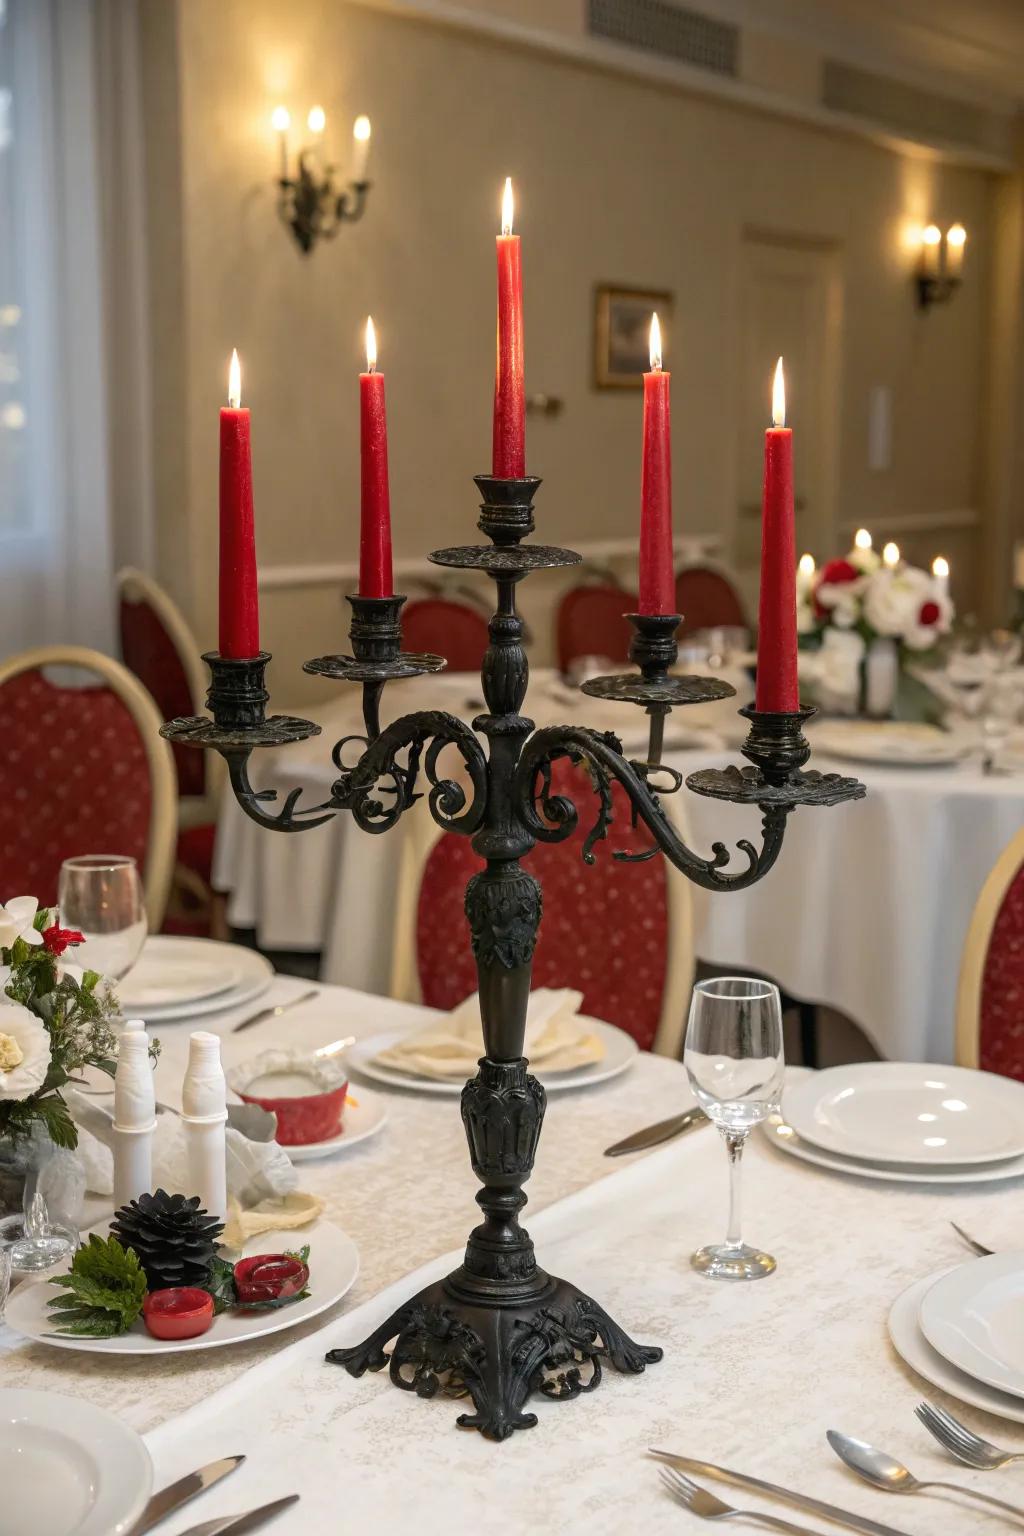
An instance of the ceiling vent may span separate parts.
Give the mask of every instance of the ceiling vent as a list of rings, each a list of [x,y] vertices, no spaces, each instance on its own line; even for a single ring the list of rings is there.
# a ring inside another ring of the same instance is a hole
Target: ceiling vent
[[[663,0],[588,0],[587,30],[593,35],[725,76],[736,76],[738,72],[739,28]]]
[[[985,110],[962,101],[925,90],[836,61],[825,59],[822,77],[822,104],[831,110],[868,119],[915,138],[989,149],[992,145],[992,117]]]

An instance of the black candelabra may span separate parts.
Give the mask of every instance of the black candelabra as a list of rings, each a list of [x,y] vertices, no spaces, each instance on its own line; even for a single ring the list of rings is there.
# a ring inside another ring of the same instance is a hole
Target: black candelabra
[[[476,477],[483,502],[478,526],[490,543],[438,550],[429,557],[439,566],[487,572],[498,593],[481,674],[486,710],[469,725],[446,711],[417,711],[380,728],[380,697],[387,681],[440,670],[442,657],[401,652],[400,610],[405,598],[352,596],[351,655],[325,656],[304,664],[307,673],[362,684],[365,736],[343,738],[332,750],[338,776],[325,802],[301,807],[297,788],[276,805],[276,792],[251,786],[248,760],[255,747],[276,747],[318,734],[320,727],[301,719],[266,715],[265,654],[241,661],[210,653],[209,717],[174,720],[162,729],[168,739],[216,749],[227,761],[233,791],[242,808],[261,826],[290,833],[313,827],[346,810],[367,833],[385,833],[425,791],[432,817],[443,830],[468,836],[486,865],[466,885],[465,910],[478,973],[484,1056],[462,1092],[461,1111],[484,1219],[470,1234],[462,1266],[404,1303],[366,1340],[326,1355],[355,1375],[389,1366],[393,1384],[422,1396],[470,1396],[475,1410],[457,1421],[498,1440],[537,1422],[523,1407],[532,1392],[563,1401],[598,1387],[604,1363],[635,1374],[662,1357],[660,1348],[636,1344],[589,1294],[539,1268],[529,1235],[518,1223],[545,1113],[545,1092],[522,1057],[532,961],[542,911],[542,888],[521,862],[538,842],[563,842],[578,828],[580,811],[570,798],[552,791],[552,764],[561,759],[587,766],[597,808],[582,849],[588,864],[613,824],[613,781],[624,788],[633,818],[648,827],[654,846],[638,853],[615,852],[616,859],[647,859],[660,851],[697,884],[714,891],[742,890],[764,877],[779,856],[788,815],[800,805],[835,805],[865,794],[856,779],[803,770],[810,751],[801,729],[812,710],[777,713],[743,710],[751,725],[743,750],[749,766],[695,772],[685,782],[696,793],[758,806],[762,819],[761,847],[742,840],[738,869],[725,845],[717,842],[706,859],[685,846],[659,799],[682,788],[682,776],[660,762],[665,715],[676,706],[728,698],[735,690],[718,680],[672,675],[679,615],[634,615],[630,657],[639,671],[589,681],[583,692],[643,707],[651,719],[647,760],[627,761],[617,736],[576,725],[539,729],[522,714],[529,674],[515,587],[530,571],[579,564],[572,551],[524,542],[534,530],[533,501],[539,480]],[[450,746],[462,757],[462,779],[441,776],[439,757]]]
[[[334,180],[335,170],[332,166],[320,173],[309,150],[299,152],[296,175],[282,174],[278,179],[278,212],[282,220],[290,229],[301,250],[308,255],[318,239],[332,239],[337,236],[343,223],[358,221],[365,211],[370,184],[365,178],[353,181],[339,191]]]

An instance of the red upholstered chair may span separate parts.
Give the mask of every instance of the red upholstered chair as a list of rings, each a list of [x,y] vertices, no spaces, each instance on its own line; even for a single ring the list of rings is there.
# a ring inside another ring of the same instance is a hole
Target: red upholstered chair
[[[402,614],[402,648],[410,652],[438,654],[446,658],[449,671],[478,672],[489,640],[487,619],[481,611],[467,603],[458,602],[450,598],[429,596],[407,602]]]
[[[684,616],[679,633],[685,635],[701,629],[732,626],[747,627],[747,619],[738,593],[729,578],[722,572],[711,567],[690,567],[679,572],[676,579],[676,610]]]
[[[583,863],[580,849],[595,806],[586,772],[564,762],[554,765],[554,792],[573,795],[580,810],[580,825],[565,844],[539,844],[523,863],[544,887],[544,911],[533,967],[533,987],[573,987],[583,993],[582,1012],[615,1024],[631,1034],[641,1047],[678,1057],[693,972],[691,888],[689,882],[661,857],[641,864],[621,864],[612,858],[613,849],[636,851],[651,845],[647,829],[631,830],[625,793],[614,785],[615,818],[607,839],[596,846],[597,865]],[[476,989],[477,981],[463,906],[466,881],[482,864],[463,835],[440,835],[421,863],[414,921],[420,996],[426,1005],[449,1010]]]
[[[0,663],[0,730],[6,747],[0,759],[0,895],[30,894],[46,905],[55,904],[61,863],[68,857],[98,852],[134,855],[142,874],[151,931],[160,929],[170,883],[175,833],[175,780],[171,746],[158,735],[161,720],[154,703],[135,678],[113,659],[82,647],[50,646],[26,652]],[[54,680],[44,668],[74,669],[90,678],[89,686],[73,687]]]
[[[637,599],[634,594],[612,584],[584,584],[569,590],[562,598],[557,615],[557,644],[560,669],[565,672],[576,658],[587,656],[603,656],[615,663],[626,663],[632,630],[624,614],[636,611]]]
[[[123,660],[153,697],[164,721],[180,716],[202,713],[206,690],[199,648],[182,613],[161,586],[145,573],[126,567],[118,573],[120,639]],[[173,887],[164,931],[200,935],[221,931],[223,922],[212,886],[217,807],[223,764],[219,756],[173,743],[179,795],[178,815],[179,831]]]
[[[1001,854],[979,895],[964,945],[958,988],[956,1054],[957,1063],[1024,1080],[1024,830],[1020,831]]]

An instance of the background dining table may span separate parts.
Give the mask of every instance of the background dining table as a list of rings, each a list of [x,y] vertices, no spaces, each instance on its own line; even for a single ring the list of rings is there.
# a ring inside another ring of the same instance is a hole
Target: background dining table
[[[299,1166],[301,1186],[324,1196],[327,1217],[343,1226],[360,1247],[361,1273],[344,1301],[294,1332],[223,1349],[128,1361],[24,1343],[7,1327],[0,1330],[3,1384],[87,1397],[147,1435],[158,1487],[218,1456],[245,1452],[246,1466],[164,1527],[177,1536],[196,1522],[298,1491],[302,1500],[272,1527],[283,1536],[332,1536],[340,1529],[395,1530],[408,1521],[427,1536],[484,1528],[504,1536],[538,1527],[606,1536],[640,1528],[657,1533],[682,1530],[688,1517],[664,1494],[646,1447],[660,1446],[748,1471],[930,1536],[960,1536],[981,1519],[956,1501],[895,1499],[857,1483],[826,1447],[825,1429],[838,1426],[904,1456],[918,1475],[951,1475],[972,1487],[1013,1496],[1010,1485],[950,1464],[913,1418],[913,1406],[928,1389],[898,1360],[885,1335],[888,1308],[905,1286],[965,1257],[950,1218],[997,1242],[1005,1234],[1017,1184],[972,1188],[881,1186],[808,1167],[752,1138],[745,1171],[747,1235],[769,1247],[780,1262],[776,1275],[757,1285],[717,1285],[689,1270],[689,1253],[725,1228],[726,1154],[708,1126],[624,1164],[602,1156],[608,1142],[692,1103],[682,1064],[642,1053],[627,1074],[604,1085],[551,1096],[526,1216],[544,1266],[584,1283],[637,1340],[664,1345],[666,1358],[637,1377],[607,1371],[598,1391],[569,1404],[531,1399],[540,1423],[501,1446],[453,1428],[463,1404],[397,1392],[383,1373],[355,1380],[322,1360],[326,1349],[361,1338],[406,1295],[456,1262],[477,1209],[457,1099],[385,1090],[390,1117],[379,1135],[340,1156]],[[239,1035],[231,1033],[238,1011],[212,1016],[228,1064],[281,1038],[311,1048],[345,1032],[367,1035],[424,1021],[422,1009],[327,986],[315,1000]],[[162,1025],[157,1094],[176,1102],[189,1026]],[[1015,1437],[1014,1428],[970,1409],[970,1422],[995,1440]],[[304,984],[279,977],[266,1001],[295,998]]]
[[[977,895],[996,859],[1024,820],[1024,775],[985,775],[977,758],[944,767],[877,766],[818,757],[813,766],[856,774],[869,788],[866,800],[820,812],[802,809],[791,818],[782,854],[771,879],[738,894],[694,894],[695,954],[710,965],[767,974],[796,999],[830,1006],[851,1017],[885,1059],[953,1061],[956,986],[961,950]],[[387,995],[395,974],[395,922],[405,844],[423,831],[427,808],[418,804],[386,837],[367,836],[343,813],[323,827],[290,837],[267,833],[251,822],[227,793],[219,819],[214,884],[229,893],[229,919],[271,950],[321,950],[324,979]],[[746,727],[735,711],[751,696],[747,675],[736,669],[720,671],[737,689],[737,699],[676,711],[667,724],[665,763],[682,774],[736,760]],[[358,694],[353,689],[308,714],[322,725],[325,735],[285,750],[260,754],[252,772],[258,783],[281,789],[305,783],[309,804],[326,797],[337,776],[329,755],[335,738],[361,731]],[[553,671],[537,669],[525,709],[541,726],[561,721],[619,731],[632,754],[645,756],[646,719],[635,707],[596,701],[564,686]],[[759,832],[757,811],[683,792],[663,797],[663,804],[692,845],[705,855],[717,839],[732,845]],[[483,707],[475,674],[452,674],[389,687],[384,696],[384,722],[427,702],[469,719]]]

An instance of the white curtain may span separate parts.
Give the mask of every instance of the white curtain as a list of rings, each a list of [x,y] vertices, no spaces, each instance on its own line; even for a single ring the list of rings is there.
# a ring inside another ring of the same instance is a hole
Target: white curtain
[[[145,561],[148,499],[148,413],[144,377],[144,306],[141,213],[133,213],[117,238],[115,224],[144,201],[125,192],[125,181],[141,177],[132,0],[109,6],[102,0],[0,0],[0,655],[38,642],[67,641],[115,650],[114,568],[117,556]],[[114,410],[126,393],[126,381],[133,381],[127,426]],[[119,520],[134,529],[134,548],[119,549]],[[125,496],[135,499],[134,520],[115,516]],[[135,139],[125,147],[125,117]]]

